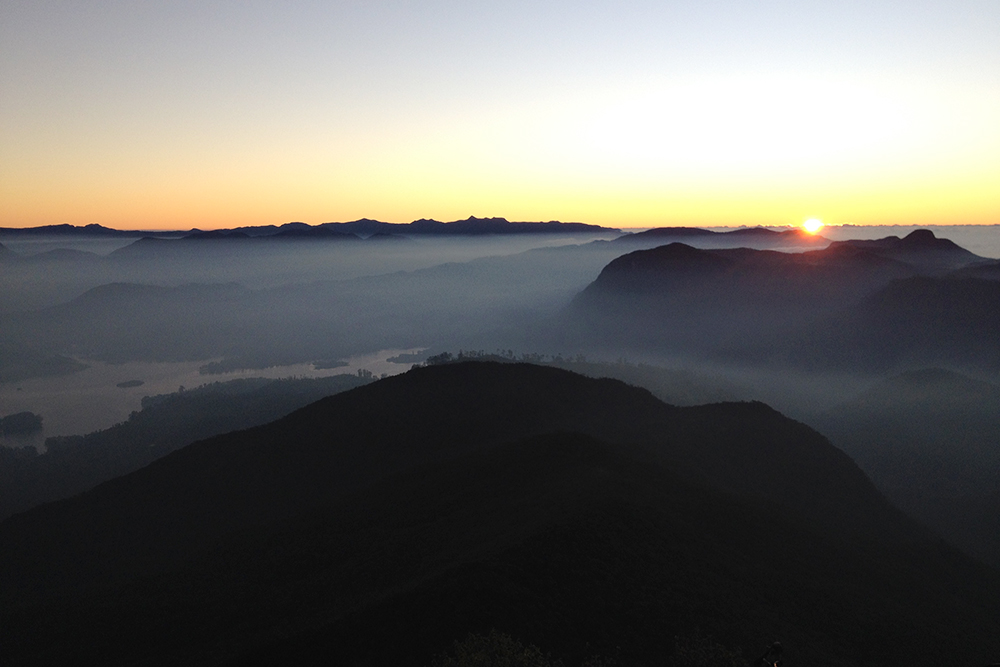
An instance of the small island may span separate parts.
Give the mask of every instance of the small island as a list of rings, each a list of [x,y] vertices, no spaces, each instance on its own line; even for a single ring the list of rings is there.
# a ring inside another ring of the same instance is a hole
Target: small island
[[[42,430],[42,416],[31,412],[25,411],[0,418],[0,435],[5,436],[10,436],[25,435]]]
[[[144,381],[137,379],[121,382],[116,384],[116,387],[121,388],[130,388],[142,386],[144,383]]]

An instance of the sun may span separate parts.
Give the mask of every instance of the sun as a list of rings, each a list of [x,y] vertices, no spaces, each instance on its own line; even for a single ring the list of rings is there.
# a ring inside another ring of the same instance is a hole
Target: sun
[[[823,222],[816,218],[812,218],[805,220],[802,224],[803,229],[810,234],[815,234],[819,232],[824,226]]]

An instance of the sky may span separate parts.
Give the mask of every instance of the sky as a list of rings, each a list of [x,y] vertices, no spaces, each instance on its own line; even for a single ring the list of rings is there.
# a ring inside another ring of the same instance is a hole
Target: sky
[[[123,229],[208,229],[302,221],[312,224],[368,217],[388,221],[500,216],[513,220],[565,220],[620,227],[798,224],[811,217],[829,224],[1000,224],[1000,3],[995,0],[598,2],[492,1],[236,2],[67,2],[0,0],[0,227],[95,223]]]

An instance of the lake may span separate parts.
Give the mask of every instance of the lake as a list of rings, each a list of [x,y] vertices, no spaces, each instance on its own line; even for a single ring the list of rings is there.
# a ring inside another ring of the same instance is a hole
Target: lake
[[[97,361],[80,360],[90,368],[67,376],[29,379],[16,383],[0,384],[0,416],[29,410],[43,416],[43,432],[27,436],[0,438],[0,446],[15,447],[33,445],[40,449],[45,437],[67,435],[80,435],[104,429],[128,419],[130,413],[141,409],[141,401],[144,396],[172,393],[182,388],[191,389],[205,384],[243,378],[315,378],[341,374],[354,374],[363,368],[377,375],[394,375],[409,370],[413,362],[391,363],[388,358],[401,354],[418,354],[422,349],[393,349],[363,354],[345,359],[347,366],[317,370],[309,363],[207,375],[199,373],[199,368],[211,360],[188,362],[134,362],[119,364],[109,364]],[[116,385],[141,379],[142,385],[121,387]]]

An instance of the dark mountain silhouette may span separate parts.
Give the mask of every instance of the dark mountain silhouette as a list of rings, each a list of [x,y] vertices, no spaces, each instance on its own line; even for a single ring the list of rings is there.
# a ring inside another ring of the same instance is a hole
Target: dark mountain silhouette
[[[886,496],[906,512],[930,526],[955,545],[1000,567],[1000,512],[995,500],[1000,496],[1000,386],[941,369],[924,369],[907,372],[881,381],[855,399],[835,407],[816,421],[816,426],[836,444],[854,458]]]
[[[287,223],[280,226],[268,225],[206,231],[195,229],[185,232],[172,231],[162,232],[111,229],[95,224],[76,226],[67,224],[25,228],[0,228],[0,235],[16,237],[31,236],[93,236],[132,238],[154,237],[206,239],[228,239],[279,236],[302,238],[332,238],[340,234],[367,237],[377,233],[410,235],[434,234],[476,235],[491,234],[561,233],[600,233],[615,232],[619,230],[584,223],[551,221],[545,222],[511,222],[503,218],[470,218],[451,222],[422,219],[407,223],[389,223],[368,219],[361,219],[349,222],[331,222],[313,226],[299,222]]]
[[[1000,582],[996,573],[931,540],[884,500],[849,458],[813,431],[758,403],[674,408],[617,381],[588,379],[556,369],[518,364],[464,363],[422,368],[317,402],[269,425],[198,442],[78,497],[37,508],[0,522],[0,601],[9,665],[99,660],[104,664],[172,663],[421,665],[465,633],[497,627],[577,661],[588,652],[618,653],[624,664],[663,662],[674,637],[700,625],[731,646],[757,646],[779,634],[807,664],[985,662],[1000,650]]]
[[[280,226],[243,227],[236,230],[255,237],[263,237],[298,231],[307,232],[309,236],[320,238],[323,234],[322,230],[366,238],[379,234],[412,236],[417,235],[468,235],[543,233],[602,233],[615,232],[619,230],[583,223],[551,221],[547,222],[512,222],[502,218],[477,218],[473,216],[463,220],[445,222],[429,219],[421,219],[408,223],[389,223],[366,218],[347,222],[328,222],[313,226],[300,222],[287,223]]]
[[[831,248],[846,246],[862,249],[887,258],[899,260],[918,267],[936,271],[957,269],[978,262],[988,261],[959,246],[948,239],[936,237],[932,231],[925,229],[918,229],[902,238],[891,236],[876,240],[850,240],[831,243]]]
[[[468,235],[541,233],[597,233],[614,232],[618,230],[583,223],[550,221],[546,222],[511,222],[503,218],[477,218],[471,216],[467,219],[450,222],[442,222],[430,219],[420,219],[407,224],[385,223],[364,219],[355,222],[337,223],[325,223],[322,227],[338,229],[347,232],[370,235],[377,233],[412,235],[436,235],[445,234]]]
[[[623,244],[627,244],[647,239],[669,239],[673,240],[688,237],[708,237],[717,235],[718,233],[711,230],[691,227],[664,227],[654,228],[641,232],[637,232],[624,235],[615,240],[616,243]]]
[[[760,227],[721,231],[687,227],[663,227],[621,236],[613,242],[625,246],[650,248],[667,243],[680,242],[703,248],[744,247],[762,249],[794,248],[798,249],[826,247],[831,241],[820,235],[813,235],[798,229],[778,231]]]
[[[46,438],[46,451],[39,456],[32,447],[29,452],[0,448],[0,519],[42,503],[75,495],[107,480],[129,473],[197,440],[269,422],[321,398],[371,382],[357,375],[338,375],[326,378],[287,380],[251,379],[217,383],[169,395],[143,398],[143,409],[132,413],[128,420],[110,428],[85,435]]]
[[[615,232],[619,230],[582,223],[552,221],[546,222],[512,222],[502,218],[477,218],[473,216],[463,220],[445,222],[429,219],[421,219],[408,223],[391,223],[365,218],[347,222],[328,222],[313,226],[300,222],[293,222],[278,226],[241,227],[235,230],[254,237],[264,237],[280,235],[289,232],[307,232],[302,235],[322,239],[324,231],[354,235],[364,239],[378,234],[411,236],[418,235],[458,235],[462,236],[549,233],[604,233]]]
[[[791,329],[859,301],[863,296],[897,278],[913,275],[914,269],[904,263],[848,247],[800,253],[788,253],[748,249],[698,249],[678,242],[656,248],[631,252],[609,263],[593,283],[577,296],[569,310],[567,328],[583,336],[607,342],[703,352],[745,340],[756,340],[778,332],[785,334]]]
[[[339,223],[324,223],[327,227],[339,228],[346,232],[354,233],[363,237],[368,237],[379,233],[390,234],[401,228],[407,226],[396,223],[388,223],[366,218],[363,218],[358,220]]]
[[[978,257],[923,229],[902,238],[892,237],[878,241],[836,243],[823,250],[791,253],[745,249],[699,249],[678,243],[627,253],[608,264],[593,283],[578,295],[567,312],[564,328],[568,342],[716,356],[729,361],[790,364],[817,369],[856,369],[882,371],[903,365],[949,364],[964,367],[983,363],[996,368],[1000,362],[999,291],[997,281],[958,279],[944,269],[980,261]]]
[[[50,225],[28,228],[0,228],[0,235],[9,236],[87,236],[92,237],[96,236],[113,237],[132,237],[147,232],[142,232],[112,229],[98,224],[90,224],[83,226],[78,226],[67,224]]]
[[[28,411],[23,411],[6,416],[0,418],[0,435],[18,435],[30,433],[42,430],[42,420],[41,416]]]

